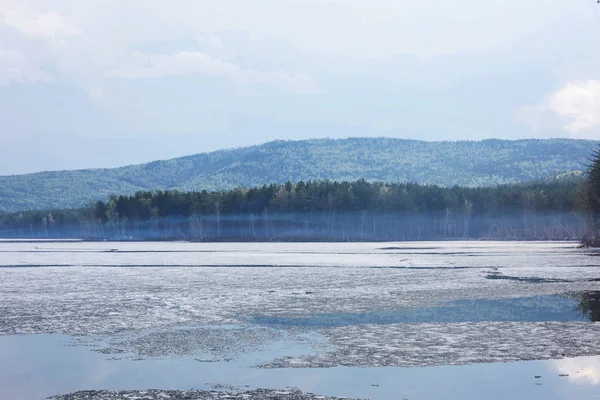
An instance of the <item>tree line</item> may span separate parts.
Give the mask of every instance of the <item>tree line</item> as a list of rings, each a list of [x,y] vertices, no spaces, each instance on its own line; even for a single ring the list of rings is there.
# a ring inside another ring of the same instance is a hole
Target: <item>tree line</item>
[[[359,180],[350,182],[316,181],[266,185],[254,188],[240,188],[224,191],[141,191],[131,195],[115,195],[84,208],[0,214],[0,237],[77,238],[93,240],[185,240],[210,241],[363,241],[469,239],[573,239],[584,236],[589,229],[589,186],[573,181],[557,181],[472,188],[455,186],[450,188],[408,183],[375,183]],[[597,178],[600,184],[600,165]]]

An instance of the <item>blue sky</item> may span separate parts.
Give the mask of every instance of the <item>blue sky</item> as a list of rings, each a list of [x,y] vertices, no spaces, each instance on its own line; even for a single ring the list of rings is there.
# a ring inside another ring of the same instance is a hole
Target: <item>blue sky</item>
[[[600,139],[600,6],[593,0],[453,0],[175,0],[167,2],[163,0],[0,0],[0,175],[44,170],[116,166],[280,139],[300,139],[318,137],[383,136],[437,140],[499,138],[564,137]]]

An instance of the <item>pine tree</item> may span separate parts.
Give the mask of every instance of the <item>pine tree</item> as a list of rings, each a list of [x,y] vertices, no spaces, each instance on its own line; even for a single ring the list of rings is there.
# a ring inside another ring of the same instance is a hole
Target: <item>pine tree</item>
[[[600,212],[600,147],[593,151],[587,173],[587,177],[581,188],[582,203],[581,207],[586,211],[589,216],[592,228],[594,232],[592,236],[599,237],[600,219],[599,220]]]

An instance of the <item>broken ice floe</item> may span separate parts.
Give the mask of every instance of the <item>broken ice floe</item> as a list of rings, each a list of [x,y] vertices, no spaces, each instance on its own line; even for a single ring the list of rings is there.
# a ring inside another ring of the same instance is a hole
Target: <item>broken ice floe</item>
[[[276,390],[258,389],[249,391],[230,391],[226,392],[218,391],[199,391],[195,390],[185,391],[151,390],[140,390],[115,392],[105,391],[82,391],[69,394],[52,397],[52,399],[59,400],[336,400],[342,398],[336,398],[308,393],[304,393],[296,389]]]
[[[320,330],[321,334],[328,338],[330,343],[335,349],[325,352],[298,357],[284,357],[260,366],[262,368],[319,368],[341,366],[375,367],[402,366],[406,367],[444,365],[455,365],[532,360],[558,359],[568,357],[600,355],[600,324],[544,322],[538,323],[491,322],[485,323],[371,325],[349,326]]]

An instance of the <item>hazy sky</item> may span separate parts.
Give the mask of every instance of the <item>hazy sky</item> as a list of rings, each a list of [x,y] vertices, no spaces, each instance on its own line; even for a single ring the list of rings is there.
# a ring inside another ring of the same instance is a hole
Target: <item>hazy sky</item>
[[[0,174],[56,169],[122,165],[280,139],[297,139],[319,137],[386,136],[431,140],[542,137],[600,138],[600,5],[594,0],[89,0],[0,0]]]

